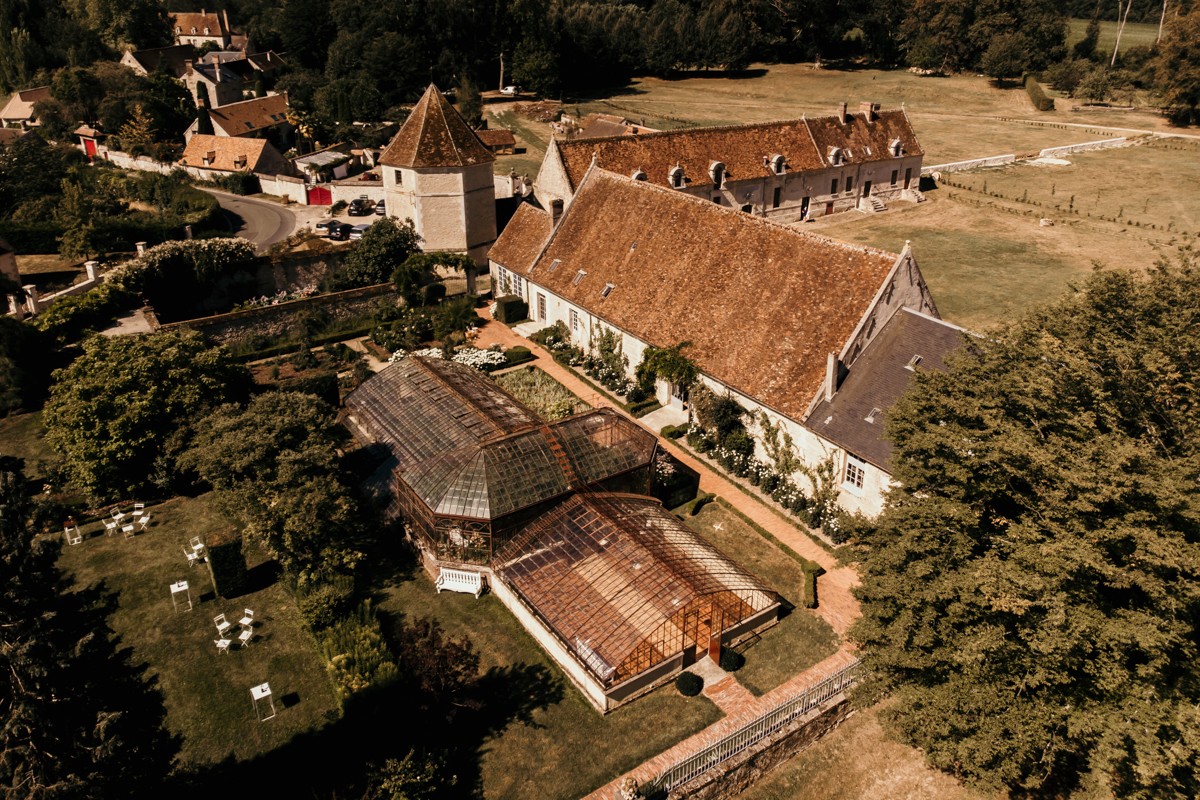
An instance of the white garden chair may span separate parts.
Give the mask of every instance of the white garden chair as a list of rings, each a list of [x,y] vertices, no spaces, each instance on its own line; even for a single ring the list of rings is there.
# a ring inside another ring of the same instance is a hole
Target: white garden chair
[[[82,542],[82,535],[77,525],[73,525],[67,524],[64,529],[64,532],[68,545],[76,545]]]
[[[111,515],[113,520],[119,524],[126,514],[116,507],[113,507]]]
[[[227,621],[224,612],[215,616],[213,620],[218,632],[219,636],[224,637],[225,633],[232,628],[232,624]]]
[[[121,526],[121,530],[122,530],[126,539],[133,538],[136,534],[136,526],[132,523]]]
[[[110,536],[116,533],[120,526],[118,522],[114,520],[111,521],[107,520],[103,522],[106,530],[106,535]]]
[[[199,559],[198,555],[193,551],[188,550],[186,547],[182,547],[189,566],[195,566]]]
[[[249,645],[254,635],[254,630],[251,628],[244,628],[238,636],[239,643],[242,648]]]
[[[244,628],[252,628],[254,621],[254,612],[250,609],[244,609],[244,616],[239,620],[239,624]]]
[[[134,516],[141,516],[145,508],[145,503],[141,502],[135,502],[133,508],[133,512],[132,512]]]
[[[147,514],[137,519],[137,523],[141,531],[145,531],[150,523],[151,516]]]
[[[228,654],[231,643],[232,645],[232,640],[224,638],[213,640],[217,647],[219,653]]]

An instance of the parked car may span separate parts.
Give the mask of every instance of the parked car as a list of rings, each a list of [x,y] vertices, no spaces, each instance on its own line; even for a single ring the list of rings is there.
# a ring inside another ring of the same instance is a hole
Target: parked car
[[[335,219],[331,219],[329,220],[325,220],[318,222],[313,227],[319,232],[323,231],[328,236],[331,232],[333,227],[342,223]]]
[[[349,240],[354,227],[347,223],[337,222],[329,228],[329,236],[330,240],[343,241]]]
[[[384,216],[386,213],[385,201],[381,200],[376,203],[374,208],[375,214],[379,216]]]
[[[513,85],[502,87],[500,93],[505,96],[515,96],[521,94],[521,90],[520,87]]]
[[[364,234],[371,226],[370,224],[359,224],[352,227],[352,229],[349,234],[349,240],[356,240],[361,239]]]
[[[356,198],[350,201],[347,210],[347,214],[351,216],[364,216],[372,214],[372,202],[366,198]]]

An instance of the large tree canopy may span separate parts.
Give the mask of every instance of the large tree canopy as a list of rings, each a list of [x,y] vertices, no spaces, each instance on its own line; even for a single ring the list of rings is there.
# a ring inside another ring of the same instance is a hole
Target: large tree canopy
[[[1197,664],[1200,611],[1200,276],[1195,253],[1185,252],[1179,264],[1162,263],[1145,275],[1098,271],[1071,297],[991,337],[973,341],[944,373],[918,373],[912,391],[895,406],[889,420],[896,482],[876,531],[867,535],[862,588],[864,616],[854,630],[878,690],[891,690],[898,699],[889,717],[902,738],[924,749],[932,763],[987,787],[1044,797],[1094,782],[1121,798],[1194,797],[1200,789],[1200,668]]]
[[[1170,19],[1166,26],[1163,38],[1158,47],[1158,56],[1154,63],[1157,89],[1162,93],[1165,111],[1175,124],[1184,125],[1200,122],[1200,7],[1194,7],[1189,13]]]
[[[187,330],[113,338],[94,336],[84,341],[84,353],[65,369],[57,371],[44,414],[47,442],[64,456],[64,468],[75,484],[97,499],[110,500],[149,491],[153,479],[170,481],[182,434],[210,408],[244,394],[245,374],[222,348],[209,348],[199,334]]]
[[[160,697],[129,663],[128,651],[120,651],[105,618],[104,598],[93,589],[75,590],[56,568],[57,540],[35,540],[21,466],[17,459],[0,456],[0,631],[0,797],[25,800],[159,797],[179,744],[164,730],[165,711]]]

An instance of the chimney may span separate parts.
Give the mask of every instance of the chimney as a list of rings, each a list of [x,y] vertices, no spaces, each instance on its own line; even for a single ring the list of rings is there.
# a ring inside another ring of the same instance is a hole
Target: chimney
[[[837,390],[837,380],[839,368],[838,358],[835,352],[829,352],[827,359],[827,366],[824,389],[825,402],[831,402]]]
[[[839,118],[839,122],[843,124],[847,122],[848,118],[847,109],[847,103],[843,101],[840,105]]]
[[[89,281],[95,281],[98,277],[98,262],[94,260],[89,260],[84,263],[85,272]]]
[[[227,10],[222,10],[223,28],[223,34],[230,34],[230,27],[228,19],[228,15]]]
[[[552,227],[556,227],[558,224],[563,213],[564,203],[562,199],[556,199],[551,201],[551,209]]]
[[[867,123],[874,122],[878,118],[879,104],[868,102],[860,102],[860,111],[864,113]]]
[[[147,247],[147,242],[143,241],[135,242],[135,248],[138,256],[145,254]]]

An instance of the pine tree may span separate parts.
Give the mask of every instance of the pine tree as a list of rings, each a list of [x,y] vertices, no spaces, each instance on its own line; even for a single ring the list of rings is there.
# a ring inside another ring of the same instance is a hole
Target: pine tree
[[[1098,271],[1075,295],[991,336],[971,342],[945,373],[918,373],[913,390],[894,407],[889,419],[896,482],[876,531],[868,535],[861,592],[865,615],[854,630],[874,677],[866,690],[891,691],[896,699],[887,718],[901,737],[924,750],[932,763],[990,789],[1044,797],[1067,793],[1085,779],[1105,782],[1117,798],[1194,797],[1200,789],[1200,669],[1197,665],[1200,624],[1200,271],[1196,254],[1186,249],[1178,264],[1163,263],[1146,275]]]
[[[162,728],[165,714],[160,697],[131,665],[127,654],[120,651],[105,618],[105,598],[93,590],[75,590],[56,568],[57,541],[36,540],[28,520],[30,509],[20,460],[0,456],[0,631],[0,710],[0,796],[12,799],[153,797],[161,794],[161,782],[171,768],[178,743]]]

